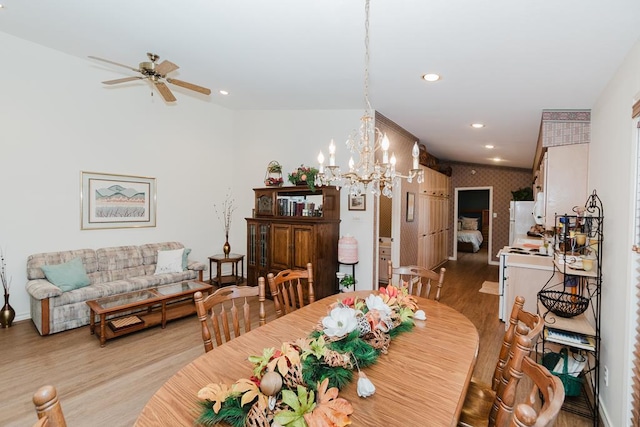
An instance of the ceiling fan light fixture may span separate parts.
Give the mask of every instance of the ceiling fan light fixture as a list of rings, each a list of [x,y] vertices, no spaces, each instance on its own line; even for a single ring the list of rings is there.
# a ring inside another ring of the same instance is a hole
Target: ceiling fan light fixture
[[[440,80],[440,75],[435,73],[427,73],[422,76],[422,79],[428,82],[434,82]]]

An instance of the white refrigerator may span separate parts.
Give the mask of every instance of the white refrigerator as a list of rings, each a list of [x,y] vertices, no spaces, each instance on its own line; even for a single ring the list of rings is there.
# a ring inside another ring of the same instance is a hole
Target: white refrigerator
[[[531,201],[511,201],[509,210],[510,210],[509,244],[510,247],[517,237],[526,237],[527,232],[536,224],[534,216],[534,208],[535,202]]]

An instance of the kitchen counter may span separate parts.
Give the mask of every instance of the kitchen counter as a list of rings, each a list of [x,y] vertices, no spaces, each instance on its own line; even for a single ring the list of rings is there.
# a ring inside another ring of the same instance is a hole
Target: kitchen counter
[[[534,313],[537,311],[537,293],[550,281],[555,274],[561,274],[554,270],[553,256],[541,255],[536,251],[530,251],[534,248],[518,247],[503,247],[499,253],[500,261],[500,282],[499,286],[500,292],[500,319],[507,322],[517,295],[525,298],[524,310]]]

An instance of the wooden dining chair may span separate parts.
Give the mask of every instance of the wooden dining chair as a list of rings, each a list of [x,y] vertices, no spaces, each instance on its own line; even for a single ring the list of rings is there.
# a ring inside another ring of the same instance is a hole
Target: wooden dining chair
[[[510,316],[509,325],[504,335],[495,370],[490,384],[485,384],[472,377],[466,396],[458,425],[460,427],[482,427],[492,425],[490,417],[495,399],[500,399],[504,384],[509,380],[510,372],[506,369],[513,352],[513,347],[518,336],[525,335],[530,342],[527,356],[535,345],[544,325],[542,318],[538,315],[526,312],[523,308],[526,299],[517,295]]]
[[[533,385],[527,401],[523,403],[519,403],[516,407],[510,423],[510,427],[553,427],[564,402],[565,394],[564,387],[561,380],[542,365],[537,363],[529,357],[525,357],[522,366],[522,370],[523,374],[531,379]],[[541,393],[542,395],[541,403],[536,405],[536,401]],[[540,411],[535,411],[534,406],[540,406]]]
[[[66,427],[66,423],[55,387],[47,385],[39,388],[35,393],[32,398],[36,411],[38,420],[33,426],[44,427]]]
[[[409,292],[413,295],[428,298],[432,297],[436,301],[440,301],[442,287],[444,283],[444,278],[446,269],[441,267],[438,273],[420,266],[402,266],[394,268],[392,265],[392,261],[388,261],[388,275],[390,283],[395,275],[398,279],[398,286],[404,286],[408,288]],[[435,292],[431,296],[432,287],[432,283],[436,286]]]
[[[206,353],[213,349],[211,330],[215,337],[216,345],[219,346],[235,337],[251,330],[251,318],[250,305],[246,298],[251,297],[258,297],[259,305],[259,326],[266,324],[265,301],[265,279],[261,276],[258,280],[258,286],[230,286],[221,288],[204,298],[202,292],[195,292],[194,297],[196,309],[201,325],[201,331]],[[231,317],[232,325],[229,324],[229,316]],[[233,329],[233,338],[231,334],[231,325]],[[241,315],[238,305],[243,310]],[[243,325],[242,329],[240,323],[241,318]],[[221,339],[224,334],[224,341]]]
[[[275,276],[271,272],[267,275],[270,291],[273,298],[276,314],[278,318],[295,310],[305,305],[305,300],[310,304],[315,301],[313,282],[313,269],[311,263],[307,263],[305,270],[297,270],[289,269],[281,271]],[[303,286],[306,281],[306,291]],[[307,295],[305,298],[305,291]]]

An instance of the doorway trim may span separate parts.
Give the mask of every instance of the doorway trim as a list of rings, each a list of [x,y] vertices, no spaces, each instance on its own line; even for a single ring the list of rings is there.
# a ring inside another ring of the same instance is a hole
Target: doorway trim
[[[452,256],[451,260],[457,260],[458,251],[457,250],[457,236],[458,232],[456,224],[459,216],[459,191],[480,190],[489,190],[489,227],[487,247],[487,264],[496,264],[492,260],[492,252],[493,216],[493,186],[481,186],[479,187],[457,187],[453,190],[455,195],[454,202],[454,216],[452,226],[453,229]]]

